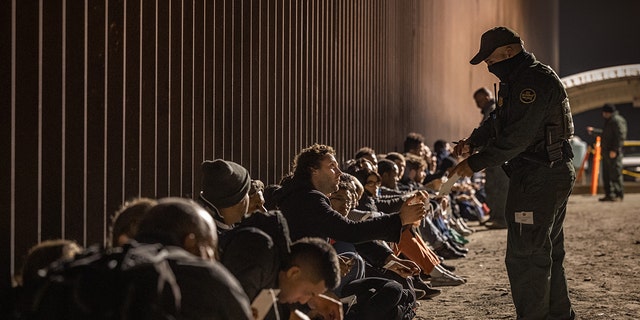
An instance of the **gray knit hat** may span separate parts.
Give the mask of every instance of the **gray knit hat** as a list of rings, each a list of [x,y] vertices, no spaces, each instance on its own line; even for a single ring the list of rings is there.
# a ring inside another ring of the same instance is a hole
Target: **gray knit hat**
[[[218,208],[227,208],[239,203],[248,192],[251,184],[251,179],[247,170],[239,164],[221,159],[217,159],[212,161],[208,160],[204,161],[201,165],[202,171],[202,181],[201,194],[205,199]]]

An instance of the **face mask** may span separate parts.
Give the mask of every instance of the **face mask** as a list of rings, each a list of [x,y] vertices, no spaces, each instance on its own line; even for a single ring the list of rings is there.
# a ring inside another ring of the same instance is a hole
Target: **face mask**
[[[511,65],[510,60],[514,60],[511,57],[510,59],[504,60],[493,64],[488,66],[488,71],[496,76],[503,81],[506,80],[507,76],[511,70]]]
[[[519,64],[527,57],[527,53],[523,51],[510,58],[493,64],[487,67],[490,72],[497,76],[500,80],[505,81],[507,80],[507,76],[513,71],[515,67]]]

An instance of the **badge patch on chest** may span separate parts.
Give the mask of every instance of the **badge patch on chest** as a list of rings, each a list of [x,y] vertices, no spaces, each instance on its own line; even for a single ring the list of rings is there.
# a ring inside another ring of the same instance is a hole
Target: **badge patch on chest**
[[[520,94],[520,101],[523,103],[528,104],[534,102],[536,98],[536,94],[534,90],[532,89],[527,88],[527,89],[522,90]]]

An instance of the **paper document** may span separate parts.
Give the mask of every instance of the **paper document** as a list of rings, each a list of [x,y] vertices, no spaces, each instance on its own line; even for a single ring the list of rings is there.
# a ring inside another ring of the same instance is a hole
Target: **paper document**
[[[438,195],[447,195],[450,193],[453,186],[458,179],[459,181],[460,176],[456,173],[447,180],[441,187],[439,191]]]
[[[259,294],[254,300],[251,305],[251,307],[257,315],[255,319],[260,320],[264,319],[267,314],[272,307],[277,303],[277,296],[280,290],[278,289],[263,289]]]
[[[405,268],[406,270],[406,267],[397,261],[393,260],[391,260],[385,264],[385,265],[381,268],[388,269],[396,265],[400,266],[401,268]]]

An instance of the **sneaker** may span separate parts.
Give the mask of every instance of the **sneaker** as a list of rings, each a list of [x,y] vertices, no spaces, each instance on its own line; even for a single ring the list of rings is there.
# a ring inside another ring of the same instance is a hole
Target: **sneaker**
[[[413,286],[414,284],[414,289],[424,291],[425,295],[420,298],[418,298],[416,293],[416,299],[420,300],[429,299],[437,296],[441,294],[441,290],[433,288],[426,283],[424,282],[420,279],[415,279],[415,277],[414,276]]]
[[[450,229],[449,232],[451,235],[451,237],[447,239],[453,241],[461,245],[467,244],[469,241],[456,231]]]
[[[466,254],[469,252],[469,249],[464,247],[464,246],[459,244],[456,242],[449,239],[448,243],[453,250],[459,253]]]
[[[458,223],[462,225],[461,226],[465,228],[466,229],[472,230],[473,232],[473,229],[472,229],[468,226],[463,218],[458,218]]]
[[[600,201],[603,202],[614,202],[621,201],[622,199],[618,197],[614,197],[606,196],[602,198],[597,199]]]
[[[454,272],[456,269],[456,267],[451,265],[446,264],[442,262],[441,261],[440,266],[441,266],[445,269],[451,272]]]
[[[459,233],[464,236],[468,236],[472,234],[473,230],[470,229],[464,225],[461,221],[461,219],[450,219],[449,222],[450,227],[457,231]]]
[[[414,289],[414,293],[417,301],[418,300],[422,299],[426,296],[426,292],[424,290],[418,289]]]
[[[484,226],[488,229],[506,229],[507,227],[508,226],[504,223],[499,223],[495,221],[490,221],[486,223],[485,224]]]
[[[455,259],[462,258],[466,257],[466,254],[464,254],[457,252],[452,249],[447,247],[448,246],[443,246],[442,248],[438,249],[435,250],[435,253],[440,256],[441,256],[446,259]]]
[[[454,223],[450,225],[451,228],[459,233],[463,236],[468,236],[472,234],[473,232],[473,231],[466,229],[463,228],[460,224]]]
[[[431,288],[432,287],[453,286],[458,286],[466,283],[467,282],[463,279],[459,278],[450,276],[444,276],[440,277],[432,277],[430,281]]]

